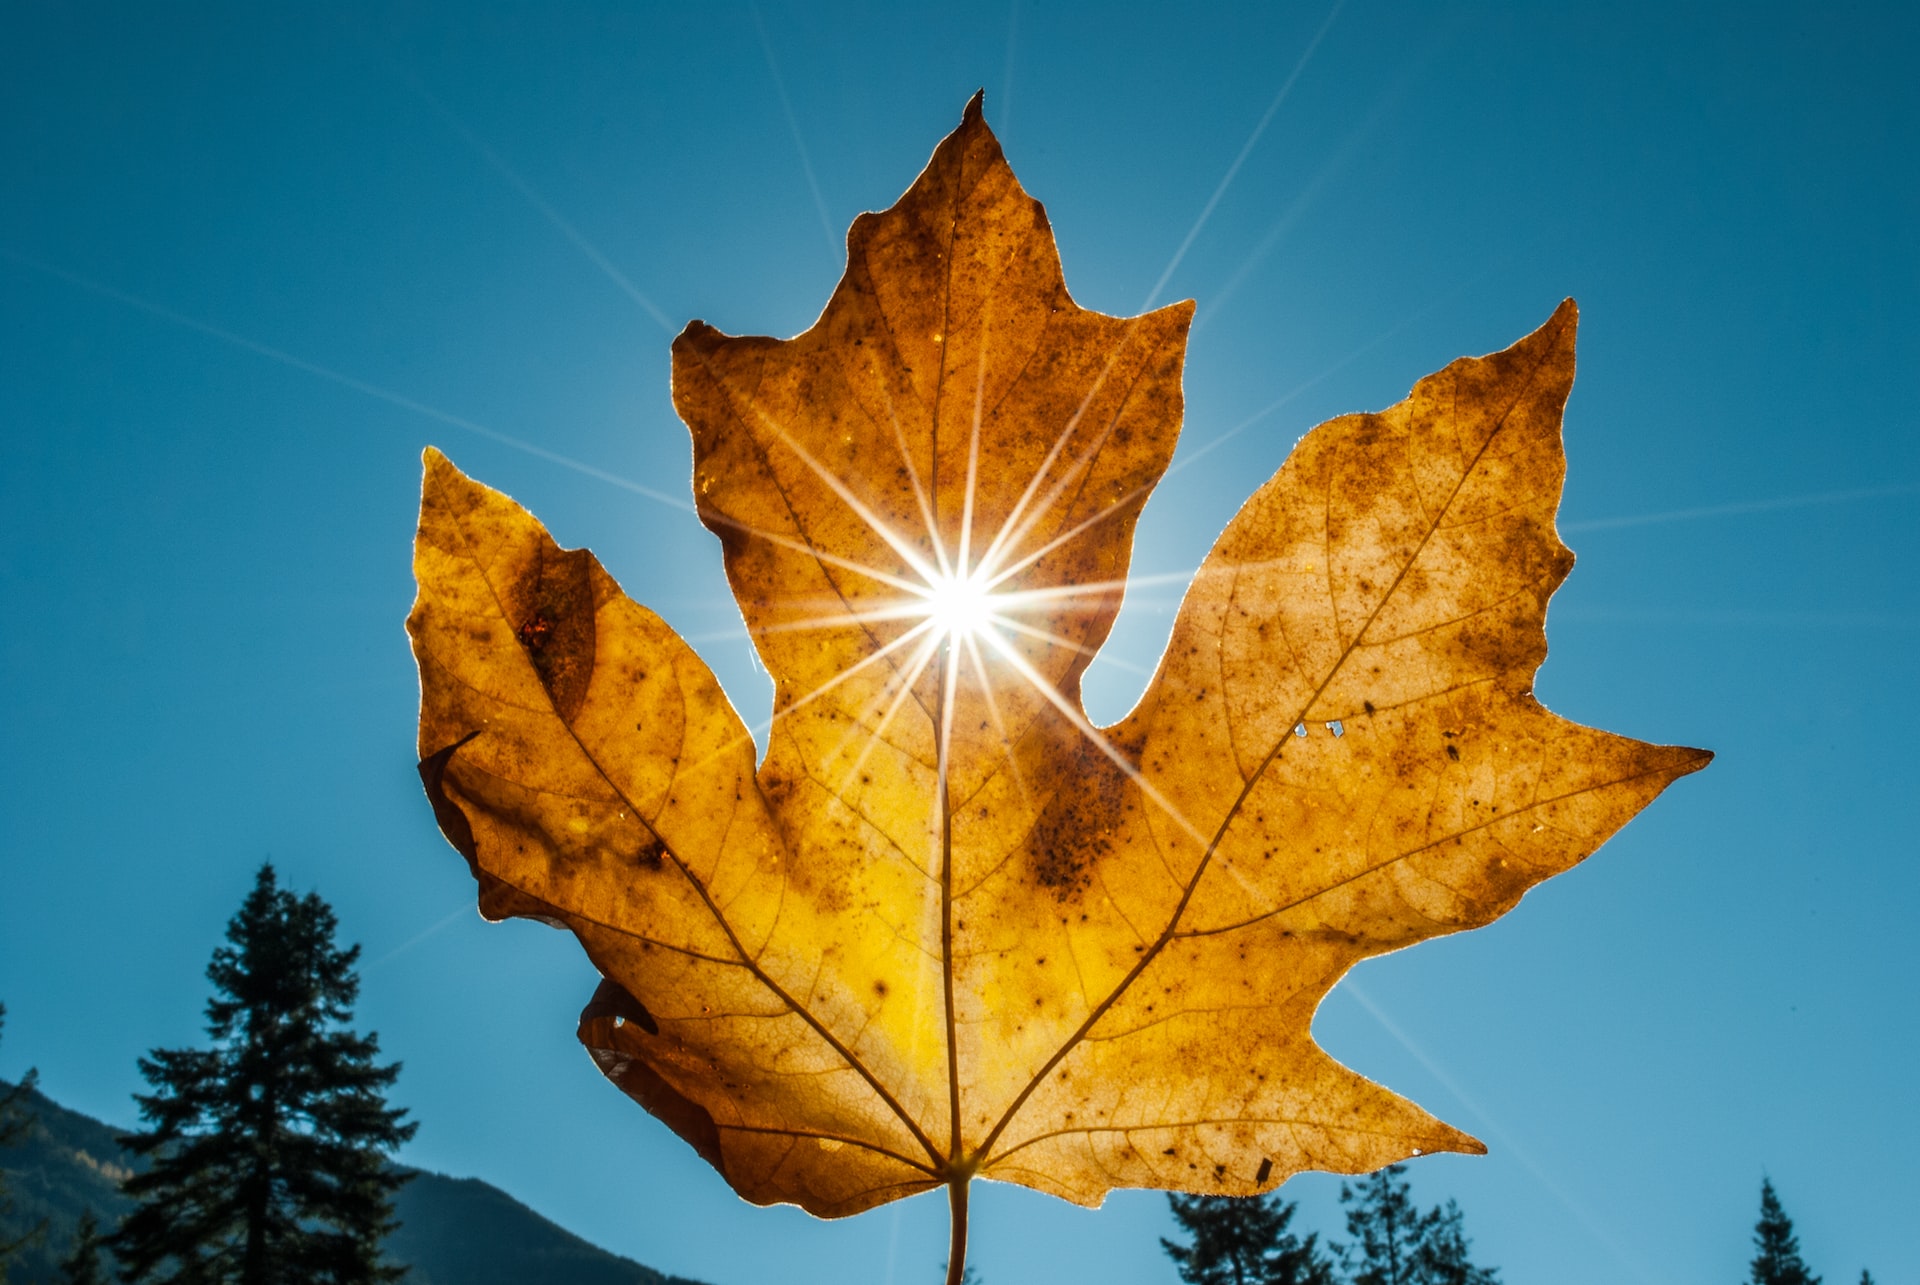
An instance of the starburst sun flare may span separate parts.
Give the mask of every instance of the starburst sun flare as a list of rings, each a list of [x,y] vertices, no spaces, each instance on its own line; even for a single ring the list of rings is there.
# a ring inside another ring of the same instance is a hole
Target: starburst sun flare
[[[997,616],[996,596],[987,578],[978,574],[958,573],[938,576],[928,587],[925,599],[925,609],[936,631],[950,642],[964,642],[992,626]]]

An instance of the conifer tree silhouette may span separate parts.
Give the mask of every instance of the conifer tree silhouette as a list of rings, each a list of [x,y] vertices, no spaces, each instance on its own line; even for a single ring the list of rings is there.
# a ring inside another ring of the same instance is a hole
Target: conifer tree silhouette
[[[271,864],[264,865],[207,970],[216,992],[205,1009],[211,1049],[156,1049],[139,1067],[156,1092],[137,1097],[147,1129],[121,1139],[130,1150],[152,1158],[152,1166],[123,1185],[139,1203],[108,1240],[129,1280],[178,1285],[367,1285],[398,1280],[406,1270],[381,1262],[381,1242],[393,1227],[392,1196],[407,1177],[389,1165],[386,1156],[417,1128],[384,1101],[400,1067],[376,1064],[377,1039],[346,1030],[359,986],[353,967],[360,949],[335,947],[336,915],[316,894],[298,896],[279,887]]]
[[[1191,1246],[1162,1239],[1161,1243],[1187,1285],[1335,1285],[1332,1265],[1319,1250],[1315,1233],[1301,1238],[1286,1230],[1297,1207],[1273,1194],[1244,1197],[1169,1194],[1173,1216],[1193,1239]]]
[[[1801,1258],[1797,1239],[1793,1227],[1768,1179],[1763,1178],[1760,1216],[1755,1228],[1754,1239],[1757,1252],[1751,1263],[1750,1285],[1820,1285],[1820,1277],[1812,1275]]]
[[[1471,1261],[1463,1216],[1454,1201],[1421,1213],[1411,1199],[1404,1165],[1393,1165],[1362,1178],[1356,1185],[1341,1184],[1340,1201],[1351,1206],[1346,1215],[1348,1235],[1355,1238],[1343,1248],[1343,1258],[1351,1285],[1499,1285],[1496,1269],[1477,1266]]]

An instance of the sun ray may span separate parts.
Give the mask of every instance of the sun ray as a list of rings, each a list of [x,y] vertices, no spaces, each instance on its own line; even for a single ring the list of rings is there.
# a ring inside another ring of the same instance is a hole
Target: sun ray
[[[1016,525],[1011,519],[1002,529],[1002,538],[996,541],[996,553],[1003,557],[1048,514],[1064,492],[1090,468],[1117,426],[1119,416],[1117,411],[1115,417],[1056,481],[1041,502]],[[1124,500],[1103,507],[1094,517],[1100,521],[1118,511]]]
[[[822,549],[803,540],[747,524],[709,507],[701,511],[701,516],[740,532],[807,556],[826,564],[849,570],[905,592],[918,595],[923,593],[924,586],[869,565]]]
[[[1436,301],[1413,312],[1371,340],[1350,352],[1317,374],[1299,384],[1242,420],[1231,428],[1184,454],[1169,468],[1163,478],[1175,475],[1340,371],[1400,331],[1423,317],[1438,305]]]
[[[1833,490],[1651,513],[1581,520],[1560,523],[1558,528],[1563,534],[1751,514],[1873,499],[1912,495],[1920,491],[1920,485],[1906,483],[1842,490]]]
[[[1023,517],[1020,509],[1027,504],[1044,472],[1066,440],[1066,434],[1056,441],[1056,448],[1030,484],[1019,505],[1003,525],[982,563],[991,571],[1039,523],[1069,486],[1090,468],[1118,426],[1121,408],[1067,470],[1060,475],[1039,505]],[[1135,497],[1151,489],[1150,483],[1109,504],[1077,525],[1072,533],[1050,544],[1049,549],[1119,511]],[[1065,432],[1070,435],[1087,406],[1084,402]],[[1109,370],[1120,346],[1116,347],[1107,362]],[[1024,559],[1020,566],[1030,565],[1036,559]],[[995,583],[1004,578],[994,571]]]
[[[991,632],[984,636],[1008,662],[1085,737],[1139,787],[1144,794],[1187,835],[1206,849],[1208,840],[1163,793],[1158,790],[1135,765],[1116,749],[1106,737],[1073,703],[1068,701],[1012,646]]]
[[[785,706],[776,710],[766,719],[744,729],[742,734],[725,742],[704,758],[685,768],[686,773],[691,774],[717,762],[743,742],[753,743],[758,733],[770,734],[775,724],[806,706],[866,669],[887,659],[891,653],[911,644],[916,637],[935,628],[930,618],[902,635]]]
[[[1513,1136],[1485,1107],[1461,1088],[1454,1078],[1361,989],[1350,973],[1340,984],[1336,993],[1350,997],[1471,1113],[1479,1118],[1486,1133],[1548,1190],[1615,1258],[1643,1281],[1652,1282],[1653,1278],[1644,1265],[1610,1233],[1602,1217],[1571,1194],[1515,1140]]]
[[[908,646],[923,634],[935,637],[935,623],[929,618],[855,664],[848,667],[793,701],[773,715],[769,722],[785,716],[821,697],[862,671],[888,658],[891,654]]]
[[[1032,499],[1102,388],[1121,350],[1132,337],[1134,327],[1130,321],[1120,341],[1110,349],[1099,373],[1078,406],[1062,428],[982,558],[983,565],[992,566],[1004,545],[1024,533],[1024,529],[1015,530]]]
[[[276,363],[303,372],[412,413],[445,424],[618,487],[648,499],[689,513],[696,510],[688,501],[420,401],[178,311],[97,280],[0,245],[0,258],[55,278],[78,289],[121,304],[187,330],[198,333]]]
[[[960,1152],[962,1132],[956,1008],[954,949],[952,810],[949,795],[950,781],[952,726],[958,676],[953,638],[950,634],[944,646],[941,674],[942,695],[937,733],[937,761],[935,811],[939,825],[930,837],[936,855],[942,905],[941,927],[942,931],[941,954],[947,965],[943,970],[950,1144],[956,1157]]]
[[[772,78],[823,230],[828,239],[830,253],[837,257],[843,248],[836,232],[819,184],[767,30],[757,5],[750,3],[749,7],[769,71]]]
[[[977,344],[978,356],[969,442],[967,469],[964,488],[962,520],[957,560],[954,575],[963,582],[968,582],[973,571],[970,556],[977,490],[979,452],[982,425],[987,353],[989,346],[987,338],[991,321],[990,294],[982,304],[981,332]]]
[[[1339,14],[1346,0],[1337,0],[1253,130],[1141,306],[1149,309],[1167,284],[1291,91]]]
[[[929,564],[917,549],[883,520],[835,474],[819,462],[796,440],[762,412],[761,419],[800,460],[804,463],[863,521],[893,549],[925,583],[933,583],[941,576],[936,567]]]
[[[1098,655],[1098,649],[1074,641],[1060,634],[1012,619],[999,618],[994,622],[1002,628],[1046,643],[1051,646],[1091,657]]]
[[[939,534],[929,494],[914,462],[892,398],[883,381],[880,389],[886,400],[889,423],[927,532],[941,575],[949,575],[952,570]]]
[[[903,603],[897,607],[886,610],[866,610],[834,614],[820,613],[793,620],[761,626],[752,631],[755,636],[821,632],[903,621],[921,621],[927,616],[926,609],[922,605]]]
[[[1319,199],[1398,104],[1415,77],[1410,70],[1376,100],[1370,111],[1341,138],[1335,149],[1224,282],[1208,292],[1207,306],[1195,316],[1193,334],[1212,323],[1268,256]]]
[[[1019,0],[1012,0],[1009,9],[1007,40],[1003,69],[1003,78],[997,114],[999,132],[1004,135],[1009,127],[1011,98],[1014,75],[1015,55],[1019,25]]]
[[[1220,569],[1196,569],[1187,571],[1180,571],[1097,581],[1091,581],[994,593],[994,603],[1016,606],[1089,597],[1102,597],[1120,594],[1137,587],[1165,584],[1189,585],[1202,576],[1216,576],[1229,573]]]
[[[863,729],[867,731],[862,747],[840,779],[834,795],[844,801],[846,791],[877,745],[881,743],[887,730],[943,644],[937,637],[931,636],[917,652],[908,670],[897,670],[858,718],[827,757],[826,762],[838,759],[846,750],[848,745]],[[888,693],[887,688],[897,680],[897,685],[878,723],[867,728],[864,720]],[[930,870],[922,869],[922,873],[932,877]]]
[[[1001,744],[1007,748],[1006,762],[1017,789],[1029,812],[1033,811],[1033,798],[1020,769],[1014,741],[1009,734],[994,693],[991,675],[980,653],[977,638],[969,635],[963,641],[976,671],[980,674],[980,690],[988,708],[989,717]]]
[[[1152,489],[1151,485],[1143,484],[1112,502],[1016,562],[995,571],[989,583],[996,586],[1018,574],[1089,529],[1113,516],[1137,497],[1143,496]]]
[[[856,737],[863,739],[863,744],[842,776],[835,796],[845,799],[844,791],[864,765],[875,747],[883,741],[887,730],[939,651],[939,643],[933,642],[918,649],[909,668],[894,673],[869,702],[833,749],[823,757],[823,762],[839,761]],[[886,705],[877,722],[869,722],[874,712],[880,709],[883,699]]]
[[[1140,789],[1143,796],[1160,809],[1203,852],[1201,866],[1196,872],[1209,868],[1218,868],[1251,897],[1271,901],[1237,867],[1230,856],[1219,851],[1219,840],[1224,837],[1225,827],[1213,837],[1205,835],[1160,791],[1149,781],[1143,772],[1115,748],[1074,703],[1068,701],[1003,638],[990,632],[984,636],[1029,682]]]
[[[425,82],[388,51],[362,36],[395,77],[473,152],[524,199],[544,220],[574,246],[604,277],[648,314],[670,336],[679,328],[653,300],[641,290],[600,249],[493,148],[426,87]]]

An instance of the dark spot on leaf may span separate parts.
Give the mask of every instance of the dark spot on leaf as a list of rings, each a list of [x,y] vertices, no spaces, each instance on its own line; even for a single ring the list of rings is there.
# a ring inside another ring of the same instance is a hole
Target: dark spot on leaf
[[[516,636],[560,716],[570,722],[584,702],[595,662],[595,629],[591,554],[584,550],[561,550],[546,541],[518,582],[506,588],[502,603],[512,619],[517,619]]]
[[[1090,885],[1094,865],[1113,849],[1116,826],[1132,784],[1125,773],[1099,748],[1083,740],[1076,745],[1069,762],[1062,764],[1061,779],[1071,783],[1055,793],[1029,832],[1026,844],[1034,879],[1064,903]]]
[[[644,834],[639,848],[634,857],[635,864],[645,869],[656,870],[661,869],[666,850],[664,845],[657,836],[649,829]]]

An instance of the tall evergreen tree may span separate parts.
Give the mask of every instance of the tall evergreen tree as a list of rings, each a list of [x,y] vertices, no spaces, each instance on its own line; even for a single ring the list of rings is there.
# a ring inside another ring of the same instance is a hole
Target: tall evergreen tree
[[[1456,1203],[1450,1199],[1444,1207],[1436,1208],[1423,1217],[1421,1242],[1415,1252],[1416,1279],[1428,1285],[1498,1285],[1497,1270],[1473,1265],[1469,1254],[1470,1242],[1464,1233],[1463,1216]]]
[[[108,1241],[130,1280],[179,1285],[366,1285],[398,1280],[405,1270],[381,1263],[381,1242],[393,1228],[392,1196],[406,1178],[387,1163],[387,1155],[417,1128],[384,1101],[399,1064],[379,1065],[377,1039],[347,1030],[359,985],[353,969],[360,949],[335,947],[336,915],[315,893],[300,897],[279,887],[271,864],[263,866],[207,970],[216,992],[205,1009],[211,1049],[157,1049],[139,1064],[154,1093],[137,1097],[146,1129],[121,1140],[130,1150],[152,1158],[152,1166],[123,1185],[139,1203]]]
[[[1344,1256],[1353,1285],[1407,1285],[1414,1280],[1415,1255],[1419,1242],[1419,1214],[1410,1197],[1410,1184],[1403,1179],[1404,1166],[1394,1165],[1366,1176],[1357,1185],[1341,1184],[1340,1202],[1355,1205],[1346,1212],[1347,1234],[1355,1239],[1344,1247]]]
[[[1174,1261],[1181,1278],[1190,1285],[1335,1285],[1332,1264],[1319,1250],[1315,1233],[1302,1239],[1287,1230],[1297,1207],[1274,1194],[1245,1197],[1169,1194],[1169,1201],[1175,1219],[1193,1239],[1189,1246],[1162,1239],[1163,1248]]]
[[[37,1072],[29,1067],[18,1083],[0,1094],[0,1148],[6,1147],[22,1136],[32,1127],[33,1121],[25,1100],[37,1082]],[[8,1263],[20,1251],[40,1236],[45,1229],[42,1223],[11,1239],[4,1230],[0,1228],[0,1285],[4,1285],[8,1277]],[[7,1193],[4,1171],[0,1171],[0,1219],[11,1211],[11,1202]],[[0,1031],[4,1030],[5,1006],[0,1002]]]
[[[1340,1196],[1342,1203],[1351,1205],[1346,1214],[1347,1233],[1355,1239],[1344,1247],[1343,1254],[1351,1285],[1498,1285],[1497,1271],[1472,1264],[1461,1212],[1453,1201],[1424,1213],[1412,1202],[1404,1165],[1393,1165],[1369,1175],[1354,1185],[1342,1184]]]
[[[70,1252],[59,1264],[61,1285],[109,1285],[110,1279],[101,1258],[102,1238],[99,1231],[97,1218],[91,1208],[81,1215]]]
[[[1760,1216],[1755,1228],[1754,1240],[1757,1253],[1751,1264],[1750,1285],[1820,1285],[1820,1278],[1811,1274],[1802,1259],[1792,1225],[1768,1179],[1763,1178]]]

